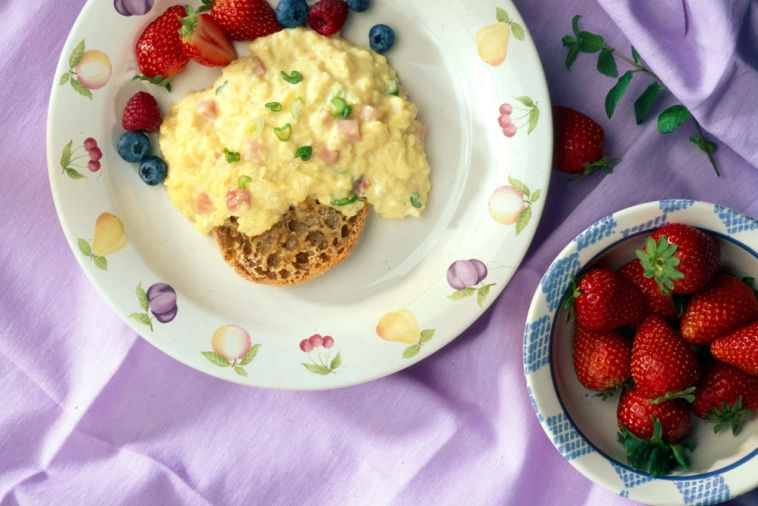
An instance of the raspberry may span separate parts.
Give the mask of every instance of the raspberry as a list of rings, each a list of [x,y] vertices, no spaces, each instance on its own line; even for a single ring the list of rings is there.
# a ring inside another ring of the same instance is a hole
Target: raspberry
[[[308,16],[308,24],[318,33],[325,36],[330,36],[340,31],[344,25],[347,19],[349,11],[348,4],[343,0],[320,0],[311,7]]]
[[[136,131],[141,130],[149,132],[156,132],[162,122],[162,117],[156,101],[154,97],[148,93],[142,91],[135,94],[128,102],[124,110],[122,118],[122,125],[125,130],[130,131]]]

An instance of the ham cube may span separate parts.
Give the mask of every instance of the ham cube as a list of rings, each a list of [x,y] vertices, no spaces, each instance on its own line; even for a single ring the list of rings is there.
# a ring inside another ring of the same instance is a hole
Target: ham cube
[[[227,192],[226,204],[229,211],[234,212],[249,207],[250,203],[250,193],[248,190],[240,188],[233,188]]]
[[[337,150],[331,150],[327,147],[323,146],[319,153],[319,158],[323,161],[328,165],[334,165],[338,160],[341,153]]]
[[[383,115],[382,109],[367,104],[362,106],[360,110],[358,115],[359,119],[365,122],[377,121],[381,119]]]
[[[361,140],[360,128],[359,127],[358,120],[348,120],[344,119],[336,122],[336,126],[337,132],[349,142],[353,143],[357,142]]]
[[[200,101],[197,105],[198,112],[206,118],[214,121],[217,117],[217,111],[216,104],[215,100],[210,100],[209,99]]]
[[[209,214],[213,212],[215,208],[213,201],[209,195],[209,194],[205,192],[200,192],[196,198],[195,203],[195,212],[200,215],[205,215]]]

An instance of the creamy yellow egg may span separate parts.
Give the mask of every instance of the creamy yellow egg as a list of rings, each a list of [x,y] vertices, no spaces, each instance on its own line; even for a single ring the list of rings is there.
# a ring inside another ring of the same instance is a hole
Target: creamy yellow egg
[[[364,197],[383,218],[417,217],[427,202],[430,169],[423,146],[425,127],[416,119],[417,107],[406,99],[395,72],[383,56],[336,37],[323,37],[310,29],[288,29],[253,41],[250,54],[229,64],[211,88],[194,92],[173,104],[160,129],[160,148],[169,168],[165,183],[170,199],[201,233],[208,233],[230,216],[237,216],[239,231],[252,236],[264,232],[277,222],[290,206],[311,196],[351,217],[362,208]]]

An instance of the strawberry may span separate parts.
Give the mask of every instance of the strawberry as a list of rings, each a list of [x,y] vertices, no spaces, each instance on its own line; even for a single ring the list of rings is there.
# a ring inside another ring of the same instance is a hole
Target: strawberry
[[[628,462],[636,470],[649,472],[653,477],[670,473],[677,463],[687,470],[690,466],[684,453],[685,448],[692,450],[694,445],[691,440],[682,440],[690,426],[690,409],[688,403],[682,399],[670,400],[657,404],[650,402],[649,398],[636,389],[630,390],[626,389],[622,391],[617,409],[617,418],[620,430],[618,440],[626,450]]]
[[[644,250],[636,252],[645,271],[645,276],[654,278],[664,293],[670,290],[675,293],[689,294],[697,292],[705,286],[718,269],[721,257],[719,243],[714,237],[688,225],[677,223],[672,223],[662,227],[646,239]]]
[[[639,259],[634,259],[621,267],[617,272],[623,275],[640,289],[646,299],[647,307],[646,313],[653,313],[658,314],[671,321],[678,319],[684,309],[683,305],[680,301],[673,298],[671,293],[664,294],[653,278],[648,278],[643,275],[644,271]]]
[[[691,402],[693,398],[692,393],[700,377],[700,365],[693,351],[660,315],[652,314],[647,316],[639,326],[633,342],[631,367],[633,379],[640,393],[658,401],[679,398],[684,398]]]
[[[320,34],[326,36],[332,35],[340,31],[348,18],[349,8],[347,4],[344,0],[319,0],[310,9],[308,15],[308,22],[310,27]]]
[[[594,332],[586,330],[579,325],[575,325],[573,348],[573,364],[578,379],[582,385],[591,390],[602,392],[608,397],[631,378],[631,356],[632,344],[631,340],[616,330],[612,330],[604,332]]]
[[[266,0],[203,0],[204,6],[199,8],[198,13],[210,9],[210,14],[218,23],[229,37],[233,40],[248,41],[275,33],[283,29],[277,20],[275,11]]]
[[[139,38],[135,48],[137,61],[140,71],[149,81],[159,76],[159,83],[183,71],[189,61],[189,57],[184,51],[178,32],[182,25],[180,19],[186,13],[183,6],[177,5],[169,8],[153,22],[148,25]]]
[[[714,432],[718,433],[726,424],[731,425],[733,434],[737,435],[742,422],[752,417],[758,408],[758,377],[751,376],[731,366],[714,360],[698,385],[692,407],[694,414],[708,422],[717,424],[714,428]]]
[[[754,291],[745,283],[736,277],[725,274],[716,274],[710,282],[703,289],[692,296],[680,323],[680,332],[683,339],[690,345],[708,345],[717,338],[727,335],[744,326],[758,321],[758,300]]]
[[[148,93],[140,91],[130,98],[124,110],[122,117],[122,125],[125,130],[130,131],[135,131],[142,130],[148,132],[156,132],[162,123],[162,117],[156,99]]]
[[[577,323],[587,330],[596,331],[606,331],[640,320],[644,314],[645,306],[644,297],[638,288],[621,275],[603,268],[592,268],[578,280],[574,279],[571,295],[564,305],[569,311],[569,318],[575,318]]]
[[[733,366],[742,371],[754,376],[758,376],[758,323],[754,323],[741,328],[726,336],[717,339],[711,343],[710,348],[711,354],[718,360]]]
[[[181,19],[182,26],[179,32],[185,53],[193,60],[205,66],[212,67],[226,66],[238,57],[236,51],[219,24],[210,14],[197,14],[192,7],[186,6],[186,16]]]
[[[577,175],[574,179],[583,177],[599,170],[608,173],[612,172],[613,167],[620,159],[609,159],[604,156],[605,138],[604,132],[598,123],[588,116],[573,109],[560,106],[553,106],[554,149],[553,158],[553,166],[556,170]]]

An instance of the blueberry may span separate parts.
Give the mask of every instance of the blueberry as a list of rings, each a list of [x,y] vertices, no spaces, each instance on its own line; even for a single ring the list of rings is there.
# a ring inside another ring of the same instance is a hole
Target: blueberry
[[[389,27],[383,24],[379,24],[374,26],[373,26],[369,32],[369,42],[372,50],[378,53],[383,53],[389,50],[393,47],[395,40],[394,31]]]
[[[154,156],[146,156],[139,165],[139,174],[144,183],[154,186],[164,181],[167,174],[167,164],[161,159]]]
[[[347,5],[348,3],[349,8],[356,12],[365,12],[370,6],[370,0],[347,0]]]
[[[277,20],[284,28],[294,28],[302,25],[307,21],[308,15],[308,7],[305,0],[280,0],[275,11]]]
[[[119,154],[125,161],[134,163],[141,162],[150,151],[150,142],[148,138],[144,133],[136,131],[127,131],[118,139],[117,148]]]

